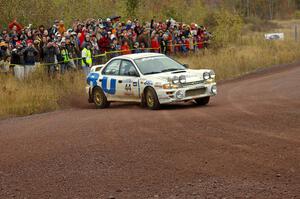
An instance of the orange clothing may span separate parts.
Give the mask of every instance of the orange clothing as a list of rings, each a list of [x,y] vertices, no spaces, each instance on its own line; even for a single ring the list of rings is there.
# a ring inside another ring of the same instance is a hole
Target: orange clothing
[[[122,44],[121,49],[123,55],[130,54],[131,54],[131,53],[129,45],[123,45]]]
[[[186,39],[185,42],[184,42],[187,49],[190,49],[190,43],[188,39]]]
[[[65,28],[64,24],[60,24],[58,28],[58,32],[63,36],[64,32],[66,32],[66,28]]]

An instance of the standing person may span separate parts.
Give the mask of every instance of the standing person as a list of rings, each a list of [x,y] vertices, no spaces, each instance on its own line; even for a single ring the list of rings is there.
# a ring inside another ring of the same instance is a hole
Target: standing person
[[[59,49],[57,45],[50,39],[48,40],[48,44],[43,47],[44,59],[45,62],[48,68],[48,75],[51,77],[53,77],[56,69],[56,66],[55,61],[56,57],[59,53]]]
[[[61,62],[61,74],[64,74],[67,69],[68,71],[71,66],[70,60],[70,56],[68,48],[67,50],[65,38],[63,38],[61,42],[60,51],[60,57],[59,55],[60,59],[59,62]]]
[[[132,52],[134,54],[141,53],[142,52],[140,48],[139,47],[139,43],[137,42],[135,42]]]
[[[120,51],[121,49],[121,45],[120,45],[118,40],[116,37],[112,39],[112,43],[111,46],[110,51],[113,51],[109,54],[110,58],[111,58],[115,57],[119,55],[119,53],[117,53]],[[118,52],[117,51],[116,53],[117,50]]]
[[[125,40],[124,39],[122,46],[121,45],[121,50],[123,55],[130,54],[131,54],[130,46],[129,46],[127,41]]]
[[[16,44],[16,48],[13,49],[11,55],[11,64],[14,68],[14,74],[17,79],[22,80],[24,77],[24,68],[23,63],[24,65],[23,55],[22,50],[23,52],[23,47],[20,41],[19,40]]]
[[[91,45],[90,43],[86,43],[86,45],[83,49],[81,54],[82,60],[82,68],[84,72],[86,75],[87,77],[90,71],[90,67],[92,66],[92,58]]]
[[[102,32],[102,36],[101,38],[98,42],[99,49],[101,54],[105,54],[106,56],[106,52],[110,50],[110,38],[108,38],[108,34],[104,32],[103,34]],[[100,60],[101,64],[106,61],[106,57],[102,56]]]
[[[164,34],[162,39],[160,43],[160,49],[162,54],[167,54],[168,46],[168,35]]]
[[[70,37],[71,36],[66,36],[66,40],[65,38],[66,44],[66,48],[69,54],[69,59],[70,57],[69,63],[69,67],[70,67],[75,70],[77,69],[77,68],[73,59],[75,58],[75,59],[77,58],[76,53],[76,49],[74,43],[71,42]]]
[[[24,62],[24,71],[25,77],[28,77],[30,73],[32,73],[35,69],[36,56],[38,53],[38,51],[34,46],[32,42],[32,40],[28,40],[27,43],[27,47],[23,50]]]
[[[61,35],[65,35],[63,34],[67,31],[66,30],[63,20],[60,20],[60,21],[58,25],[58,31]]]
[[[75,50],[72,55],[73,58],[77,58],[74,61],[75,64],[78,70],[79,69],[81,68],[81,60],[79,59],[81,56],[81,52],[79,44],[79,38],[78,40],[77,36],[75,32],[72,32],[70,38],[71,45],[75,46],[74,47],[74,51]]]
[[[160,35],[156,34],[155,35],[152,39],[151,41],[151,45],[152,51],[158,53],[160,48],[160,43],[159,45],[158,36]]]
[[[10,66],[10,52],[9,52],[7,43],[3,42],[0,42],[0,62],[1,72],[3,72],[7,74],[8,74]]]

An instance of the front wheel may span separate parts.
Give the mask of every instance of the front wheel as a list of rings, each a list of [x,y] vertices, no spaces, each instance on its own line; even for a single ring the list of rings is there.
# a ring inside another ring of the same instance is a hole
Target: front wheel
[[[97,87],[93,89],[93,91],[92,98],[94,103],[96,107],[97,108],[101,109],[106,108],[108,107],[110,103],[108,102],[106,97],[104,93],[101,88]]]
[[[198,105],[203,106],[208,104],[210,100],[210,99],[209,95],[208,97],[206,97],[195,99],[195,101]]]
[[[145,103],[148,108],[152,110],[156,110],[160,109],[160,104],[156,93],[154,89],[153,88],[149,88],[146,90],[145,97]]]

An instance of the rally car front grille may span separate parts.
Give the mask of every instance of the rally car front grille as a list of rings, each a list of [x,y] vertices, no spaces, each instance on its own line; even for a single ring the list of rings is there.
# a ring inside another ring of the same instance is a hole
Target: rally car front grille
[[[181,85],[184,87],[186,87],[200,84],[204,83],[204,81],[196,81],[192,82],[188,82]]]
[[[185,96],[188,97],[196,96],[200,95],[205,94],[206,90],[206,88],[205,87],[201,88],[188,90],[186,91]]]

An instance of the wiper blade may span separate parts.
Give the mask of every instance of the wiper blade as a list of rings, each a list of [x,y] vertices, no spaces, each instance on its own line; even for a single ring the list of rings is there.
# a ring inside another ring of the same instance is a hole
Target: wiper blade
[[[177,68],[168,68],[170,69],[165,69],[160,72],[165,72],[174,71],[181,70]]]
[[[144,73],[144,75],[147,75],[161,73],[159,72],[146,72],[148,73]]]

